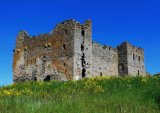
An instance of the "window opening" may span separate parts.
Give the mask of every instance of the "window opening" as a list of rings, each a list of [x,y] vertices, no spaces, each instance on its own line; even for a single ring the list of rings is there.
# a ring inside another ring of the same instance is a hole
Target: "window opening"
[[[34,81],[37,81],[37,79],[38,78],[34,77]]]
[[[65,47],[65,45],[63,45],[63,49],[66,50]]]
[[[85,76],[85,73],[86,71],[83,67],[82,72],[82,78],[86,77]]]
[[[84,69],[85,61],[85,54],[83,52],[83,55],[81,59],[82,67],[83,68],[82,71],[82,78],[86,76],[85,75],[86,70]]]
[[[85,33],[83,29],[81,32],[82,36],[85,36]]]
[[[138,76],[139,74],[139,69],[138,71]]]
[[[36,62],[36,57],[35,59],[35,64]]]
[[[135,58],[135,54],[133,54],[133,61]]]
[[[124,64],[122,63],[120,64],[119,65],[119,70],[120,72],[124,72]]]
[[[50,81],[50,76],[48,74],[47,77],[43,80],[46,81]]]
[[[140,55],[138,58],[138,59],[140,63]]]
[[[81,46],[81,51],[85,50],[84,49],[84,46],[82,44]]]
[[[100,72],[100,76],[102,76],[102,72]]]
[[[64,65],[65,67],[65,62]]]

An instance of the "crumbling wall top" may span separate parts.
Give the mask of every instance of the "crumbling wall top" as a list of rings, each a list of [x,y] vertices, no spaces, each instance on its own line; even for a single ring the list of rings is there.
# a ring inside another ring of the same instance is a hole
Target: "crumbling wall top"
[[[144,52],[144,49],[141,48],[136,46],[132,46],[132,44],[131,44],[127,41],[124,42],[117,46],[117,49],[126,49],[130,48],[137,51],[138,52]]]
[[[103,46],[97,42],[93,41],[92,40],[92,45],[97,45],[97,46],[102,48],[106,50],[106,49],[109,50],[116,52],[118,52],[117,48],[115,48],[111,46],[105,45]]]

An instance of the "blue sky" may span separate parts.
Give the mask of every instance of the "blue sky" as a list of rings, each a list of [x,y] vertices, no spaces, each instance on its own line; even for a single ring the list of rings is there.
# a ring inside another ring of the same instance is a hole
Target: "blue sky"
[[[12,70],[13,56],[13,51],[11,51],[15,48],[16,38],[17,34],[18,36],[18,31],[22,30],[26,30],[31,36],[40,34],[41,33],[50,33],[50,31],[54,29],[55,25],[65,20],[70,19],[74,19],[82,24],[85,20],[90,19],[92,20],[92,40],[104,45],[104,44],[115,47],[119,45],[125,41],[129,41],[132,45],[140,47],[144,49],[145,55],[145,68],[149,73],[154,74],[160,72],[160,6],[160,0],[79,0],[17,0],[0,0],[0,40],[1,44],[0,51],[0,85],[5,85],[13,83],[13,74]]]

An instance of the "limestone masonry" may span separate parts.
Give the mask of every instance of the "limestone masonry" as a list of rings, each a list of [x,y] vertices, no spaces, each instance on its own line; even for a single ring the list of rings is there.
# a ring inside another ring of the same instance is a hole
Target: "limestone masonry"
[[[29,80],[27,81],[31,81],[35,80],[40,81],[53,80],[53,79],[61,81],[66,81],[75,79],[78,80],[86,77],[107,75],[108,76],[114,75],[116,76],[133,75],[131,76],[138,75],[146,75],[145,68],[144,50],[131,45],[128,41],[124,42],[116,48],[111,47],[106,45],[104,46],[96,42],[92,41],[92,22],[90,19],[86,20],[84,24],[80,24],[80,23],[72,19],[70,19],[57,24],[53,30],[49,33],[44,34],[40,34],[36,36],[31,37],[26,31],[20,31],[16,38],[16,42],[15,49],[13,57],[13,81],[15,82]]]

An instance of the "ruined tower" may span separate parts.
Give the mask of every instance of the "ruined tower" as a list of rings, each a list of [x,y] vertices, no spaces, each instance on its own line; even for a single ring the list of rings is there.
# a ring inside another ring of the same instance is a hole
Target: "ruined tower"
[[[146,75],[145,68],[144,50],[140,48],[133,46],[128,42],[126,42],[128,41],[124,42],[119,46],[117,46],[118,52],[118,62],[119,76],[130,75],[134,76],[137,75]]]
[[[79,22],[76,22],[75,30],[74,35],[74,51],[75,55],[74,56],[74,73],[75,79],[80,79],[84,77],[91,77],[92,73],[92,38],[91,33],[92,35],[92,23],[90,19],[84,22],[84,24],[80,24]]]
[[[31,37],[26,31],[19,31],[19,33],[17,37],[16,38],[16,42],[15,51],[13,57],[13,81],[15,82],[29,80],[36,80],[40,81],[51,80],[53,79],[65,81],[70,80],[76,77],[78,77],[76,79],[88,76],[91,76],[92,47],[91,40],[91,28],[92,24],[91,20],[86,20],[84,24],[80,24],[80,23],[72,19],[62,22],[57,24],[55,28],[49,33],[51,34],[40,34],[36,36]],[[85,64],[89,64],[86,67]]]

